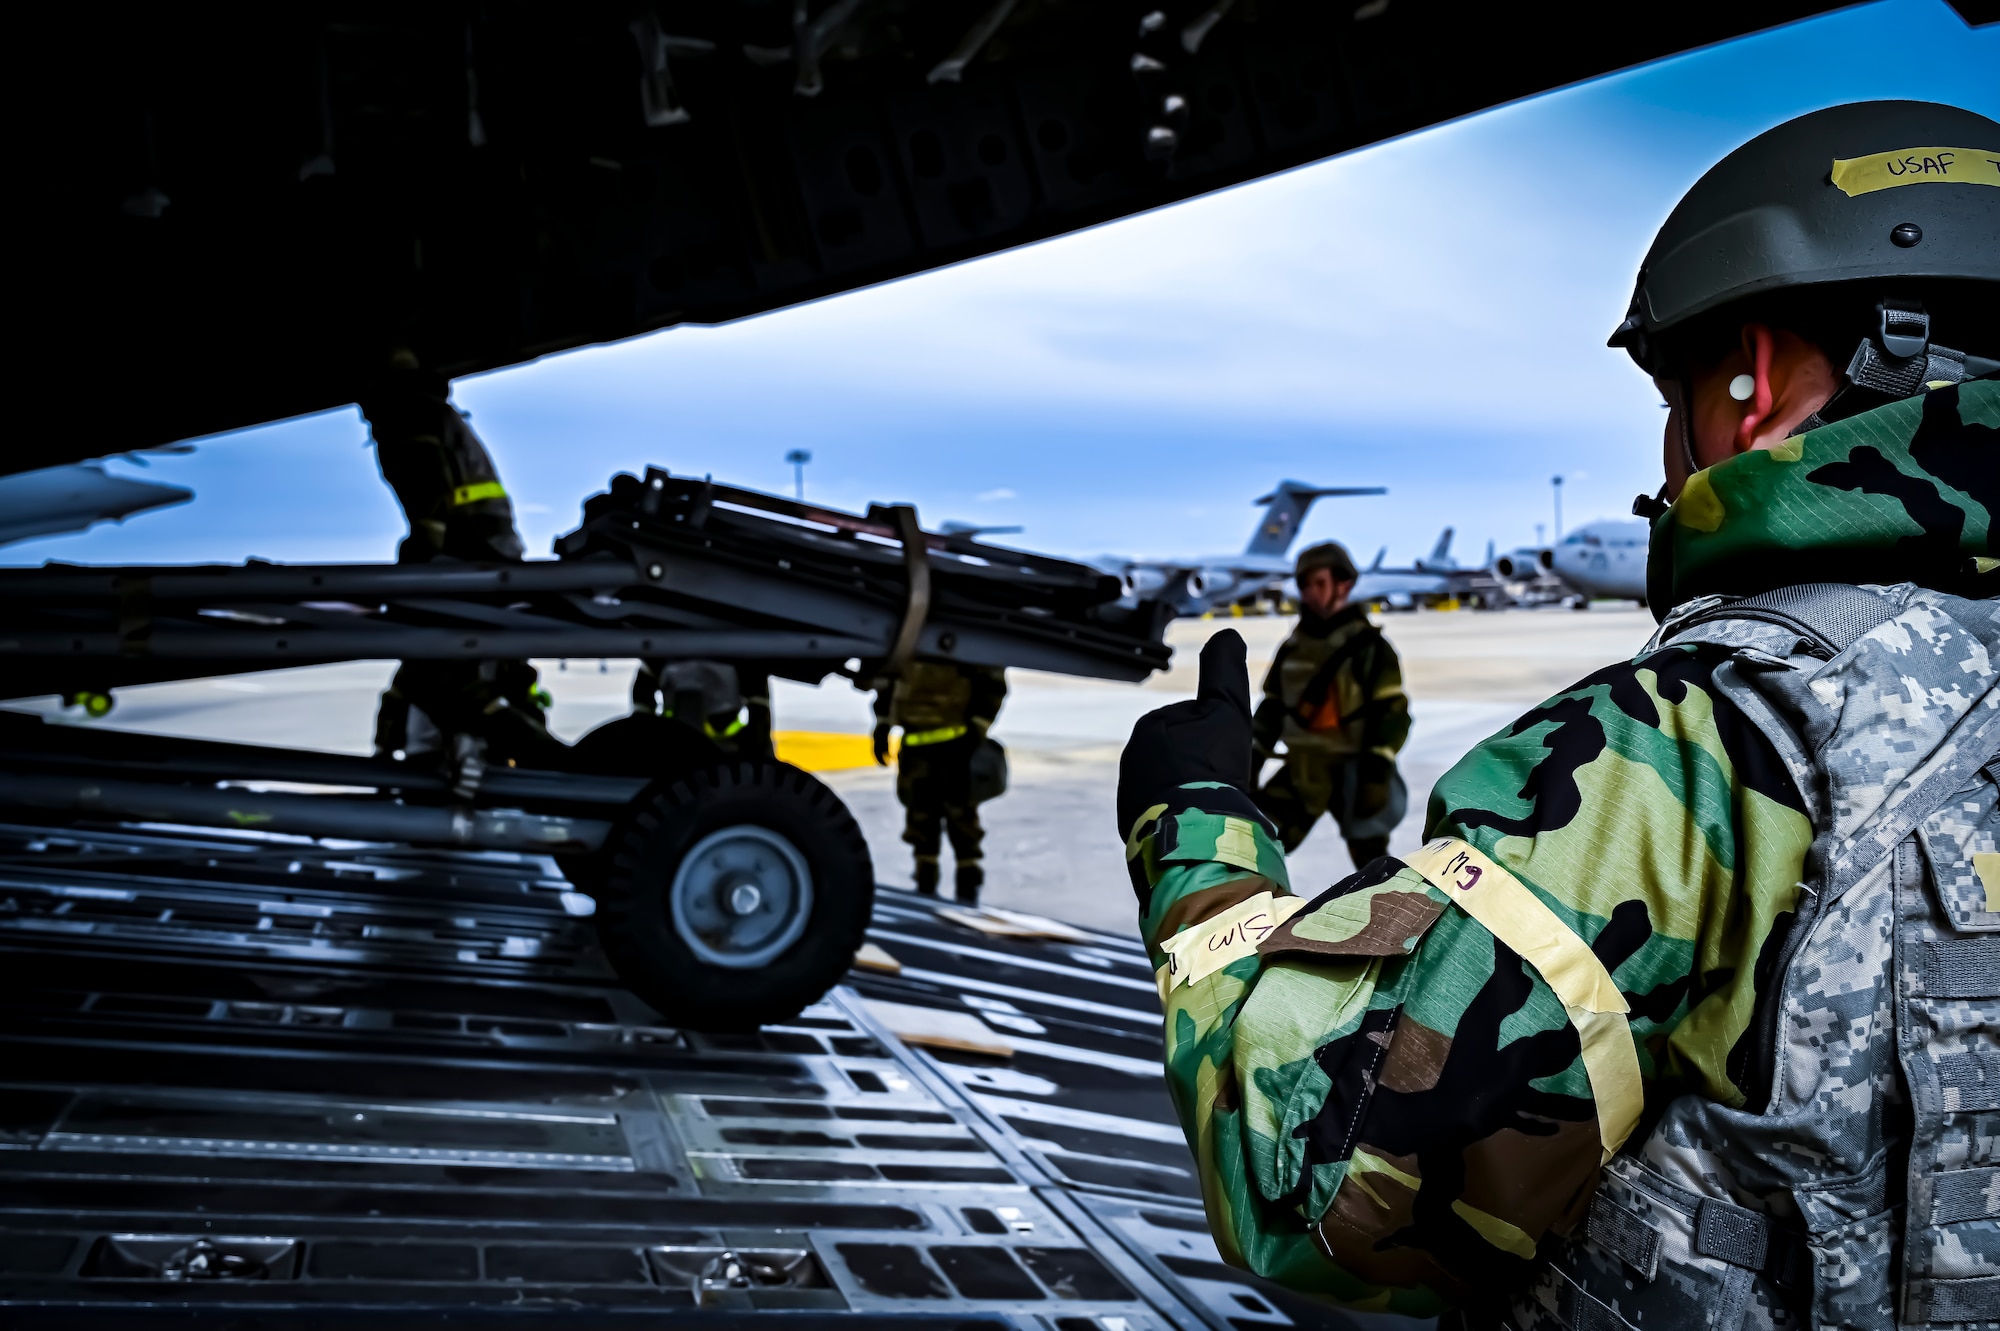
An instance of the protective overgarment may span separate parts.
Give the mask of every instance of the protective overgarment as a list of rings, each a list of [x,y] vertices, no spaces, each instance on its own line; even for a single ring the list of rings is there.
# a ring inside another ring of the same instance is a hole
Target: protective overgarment
[[[1307,611],[1278,651],[1264,681],[1264,697],[1252,721],[1258,758],[1269,758],[1282,741],[1285,762],[1256,795],[1258,805],[1274,825],[1286,852],[1297,849],[1321,815],[1330,812],[1340,827],[1356,868],[1387,852],[1388,836],[1407,810],[1407,792],[1394,760],[1409,733],[1409,718],[1398,656],[1361,606],[1348,606],[1323,619]]]
[[[955,860],[955,890],[960,901],[975,902],[984,880],[979,804],[1000,794],[1005,784],[1004,753],[987,734],[1006,695],[1004,670],[921,660],[912,662],[901,678],[881,684],[875,700],[877,758],[885,759],[891,726],[903,729],[897,756],[897,794],[906,811],[903,839],[913,848],[917,889],[934,893],[939,882],[942,839],[949,836]]]
[[[524,552],[510,503],[487,451],[464,417],[449,403],[449,383],[442,376],[419,370],[406,354],[361,405],[375,443],[379,465],[405,513],[411,531],[398,548],[398,563],[419,563],[441,558],[474,561],[519,561]],[[536,670],[523,661],[423,661],[402,664],[378,708],[375,750],[381,754],[452,755],[462,735],[491,759],[533,761],[559,743],[548,735]]]
[[[1979,483],[2000,451],[2000,383],[1946,385],[1711,467],[1660,520],[1655,542],[1716,541],[1747,559],[1871,549],[1885,585],[1846,593],[1878,607],[1845,643],[1817,640],[1758,599],[1700,598],[1683,605],[1634,659],[1588,676],[1478,746],[1434,787],[1424,853],[1384,860],[1298,905],[1275,837],[1227,783],[1193,782],[1151,797],[1124,831],[1166,1009],[1167,1072],[1224,1256],[1287,1285],[1362,1306],[1423,1315],[1459,1305],[1468,1324],[1526,1331],[1951,1324],[2000,1320],[2000,1223],[1995,1223],[2000,1007],[2000,625],[1991,586],[2000,498]],[[1905,562],[1935,568],[1940,544],[1956,548],[1972,598],[1893,581]],[[1855,485],[1855,467],[1879,464],[1895,483]],[[1214,970],[1183,963],[1207,950],[1226,960]]]

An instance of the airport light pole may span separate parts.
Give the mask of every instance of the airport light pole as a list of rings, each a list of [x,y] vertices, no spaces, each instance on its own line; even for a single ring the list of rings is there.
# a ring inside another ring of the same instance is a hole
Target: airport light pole
[[[1561,501],[1564,478],[1560,474],[1551,478],[1554,498],[1554,519],[1553,534],[1555,543],[1560,543],[1562,535],[1562,516]]]
[[[811,451],[804,449],[791,449],[785,456],[785,461],[793,465],[795,472],[795,496],[800,502],[804,499],[803,467],[812,460]]]

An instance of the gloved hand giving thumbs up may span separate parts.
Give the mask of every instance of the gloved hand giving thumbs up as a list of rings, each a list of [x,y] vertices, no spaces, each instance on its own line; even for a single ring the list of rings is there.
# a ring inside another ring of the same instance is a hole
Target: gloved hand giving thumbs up
[[[1216,812],[1244,813],[1261,819],[1249,797],[1253,785],[1250,695],[1244,639],[1233,629],[1226,629],[1211,636],[1201,652],[1199,689],[1195,700],[1176,703],[1147,714],[1138,721],[1122,755],[1116,803],[1120,841],[1129,841],[1142,815],[1159,804],[1174,811],[1192,802]],[[1193,783],[1218,783],[1230,789],[1183,792],[1180,787]],[[1143,877],[1134,872],[1134,883],[1144,905]]]

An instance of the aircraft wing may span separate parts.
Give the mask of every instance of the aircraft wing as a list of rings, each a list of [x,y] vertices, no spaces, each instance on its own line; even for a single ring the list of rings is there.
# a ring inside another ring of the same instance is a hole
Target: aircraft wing
[[[0,545],[35,537],[82,531],[102,521],[119,521],[138,512],[188,502],[194,492],[179,486],[108,474],[97,464],[78,464],[0,476]]]
[[[1423,1],[1018,5],[1002,0],[857,0],[693,6],[539,0],[480,6],[334,4],[283,8],[31,6],[16,16],[14,45],[33,54],[33,123],[13,163],[22,277],[13,303],[19,379],[47,400],[91,403],[92,429],[56,431],[8,450],[0,471],[22,471],[351,403],[394,345],[455,377],[677,324],[734,319],[1038,240],[1251,179],[1581,79],[1834,8],[1820,0],[1693,0],[1616,22],[1602,5],[1563,0],[1532,8]]]

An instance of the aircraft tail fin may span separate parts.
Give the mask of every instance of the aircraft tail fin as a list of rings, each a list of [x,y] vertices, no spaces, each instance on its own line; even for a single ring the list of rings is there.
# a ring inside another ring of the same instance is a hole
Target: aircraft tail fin
[[[1378,552],[1373,562],[1369,567],[1370,572],[1379,570],[1382,566],[1386,557],[1387,550],[1387,546],[1385,545],[1378,550]]]
[[[970,539],[985,535],[1022,533],[1025,529],[1020,525],[981,525],[948,519],[939,527],[939,534],[949,537]]]
[[[1497,552],[1494,539],[1489,538],[1484,561],[1482,568],[1491,569],[1495,562]]]
[[[1450,563],[1450,549],[1454,535],[1454,529],[1448,525],[1443,530],[1437,542],[1424,562],[1429,565],[1444,566]]]
[[[1314,500],[1324,497],[1386,494],[1384,487],[1315,487],[1293,480],[1284,480],[1270,493],[1254,501],[1266,509],[1244,550],[1249,556],[1281,557],[1288,552]]]

